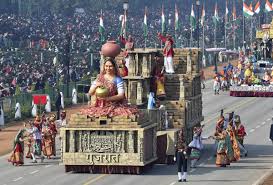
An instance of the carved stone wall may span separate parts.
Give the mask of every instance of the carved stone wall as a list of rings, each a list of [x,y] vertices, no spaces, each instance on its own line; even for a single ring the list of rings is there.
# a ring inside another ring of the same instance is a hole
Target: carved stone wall
[[[149,125],[142,128],[141,127],[132,129],[128,128],[126,129],[116,128],[114,127],[110,129],[96,128],[62,128],[61,131],[63,145],[62,152],[63,150],[62,158],[64,165],[116,165],[139,166],[143,166],[157,159],[156,152],[156,136],[157,124],[155,123]]]

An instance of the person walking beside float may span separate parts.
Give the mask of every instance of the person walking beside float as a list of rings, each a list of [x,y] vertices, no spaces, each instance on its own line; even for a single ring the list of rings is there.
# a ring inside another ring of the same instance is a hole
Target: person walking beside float
[[[178,169],[177,168],[178,174],[178,182],[186,182],[187,172],[187,151],[188,149],[187,144],[185,140],[183,131],[181,128],[178,133],[177,143],[175,145],[175,154],[174,161],[177,161],[177,165]]]

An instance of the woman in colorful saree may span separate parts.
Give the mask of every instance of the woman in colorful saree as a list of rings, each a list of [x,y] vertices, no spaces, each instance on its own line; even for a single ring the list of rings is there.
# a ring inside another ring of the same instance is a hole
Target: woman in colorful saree
[[[14,165],[16,166],[20,166],[24,164],[24,135],[25,129],[20,129],[17,134],[14,140],[14,147],[10,157],[8,160],[10,162]]]
[[[107,57],[104,61],[102,72],[98,76],[97,78],[92,84],[89,91],[89,94],[96,97],[95,104],[91,106],[87,109],[82,110],[81,113],[89,116],[90,117],[95,117],[106,116],[111,117],[119,115],[127,116],[136,114],[138,111],[136,107],[131,106],[127,105],[127,102],[125,96],[125,92],[123,84],[123,79],[119,75],[118,68],[113,58]]]
[[[223,122],[221,120],[223,119],[221,119],[217,122],[216,131],[213,137],[217,142],[217,147],[216,166],[221,167],[226,167],[226,165],[229,165],[229,162],[227,154],[227,145],[226,138],[228,133],[223,129]]]
[[[236,140],[235,132],[233,128],[230,124],[228,124],[227,129],[226,129],[228,134],[229,140],[227,142],[228,149],[227,152],[230,162],[234,162],[239,160],[240,158],[240,150],[237,139]]]
[[[51,130],[49,126],[49,125],[48,121],[45,121],[42,130],[43,139],[42,140],[42,149],[44,156],[46,156],[49,160],[53,154],[53,142]]]

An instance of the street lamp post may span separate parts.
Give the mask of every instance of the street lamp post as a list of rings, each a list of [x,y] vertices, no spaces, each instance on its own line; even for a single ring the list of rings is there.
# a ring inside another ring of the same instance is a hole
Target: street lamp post
[[[124,14],[124,38],[126,38],[126,34],[127,22],[127,13],[129,6],[129,0],[124,0],[123,4]]]
[[[199,40],[200,36],[199,33],[200,33],[199,29],[199,25],[200,13],[199,15],[200,9],[200,0],[196,0],[197,12],[197,41],[198,55],[197,65],[200,70],[199,66],[200,68],[199,53],[199,46],[200,48]]]

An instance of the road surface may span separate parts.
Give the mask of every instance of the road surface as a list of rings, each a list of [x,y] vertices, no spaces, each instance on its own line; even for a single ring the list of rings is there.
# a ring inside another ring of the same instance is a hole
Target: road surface
[[[205,118],[204,122],[205,124],[203,136],[213,135],[216,121],[219,116],[219,110],[224,108],[225,113],[233,111],[241,116],[241,119],[246,128],[248,135],[245,140],[245,145],[248,150],[248,157],[244,157],[238,162],[232,163],[230,167],[224,168],[217,168],[215,165],[215,159],[213,156],[213,140],[209,140],[205,141],[205,148],[201,159],[198,163],[198,168],[193,169],[189,168],[188,180],[187,184],[196,185],[247,185],[254,184],[262,176],[272,168],[273,162],[273,146],[269,138],[269,131],[273,114],[273,103],[272,98],[229,97],[227,92],[221,92],[220,95],[213,95],[212,88],[212,81],[207,82],[207,87],[203,92],[203,114]],[[150,170],[143,175],[119,175],[97,174],[64,173],[64,166],[59,165],[59,158],[47,160],[42,164],[31,164],[29,159],[25,160],[25,166],[19,167],[13,167],[7,160],[7,155],[0,157],[0,185],[26,185],[30,184],[43,185],[50,185],[54,184],[61,185],[65,185],[69,184],[78,185],[82,184],[85,185],[142,185],[169,185],[180,184],[177,180],[177,176],[176,165],[156,165]]]

